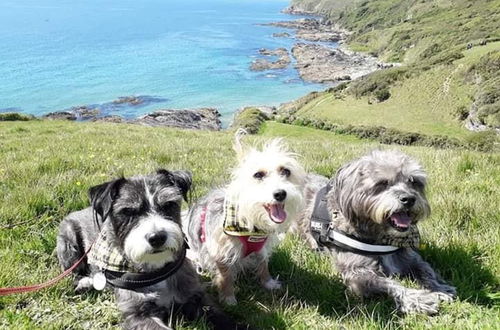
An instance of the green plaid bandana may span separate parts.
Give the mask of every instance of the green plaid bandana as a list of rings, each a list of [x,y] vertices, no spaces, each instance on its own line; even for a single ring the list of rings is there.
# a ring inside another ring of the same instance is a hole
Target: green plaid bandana
[[[223,226],[225,234],[232,236],[249,236],[268,237],[267,233],[263,232],[263,231],[256,228],[249,228],[248,222],[245,218],[237,216],[238,212],[236,205],[231,202],[227,196],[224,202],[224,212],[223,216],[224,220]]]
[[[122,272],[134,272],[136,271],[132,266],[128,260],[124,256],[123,251],[113,244],[108,240],[107,240],[105,231],[103,230],[99,235],[91,250],[88,255],[88,260],[89,264],[95,265],[101,269],[105,269],[113,271]]]
[[[418,249],[420,245],[420,234],[417,225],[411,225],[407,232],[405,236],[401,237],[396,237],[388,235],[383,235],[378,241],[377,239],[377,244],[395,246],[405,248],[409,248]]]

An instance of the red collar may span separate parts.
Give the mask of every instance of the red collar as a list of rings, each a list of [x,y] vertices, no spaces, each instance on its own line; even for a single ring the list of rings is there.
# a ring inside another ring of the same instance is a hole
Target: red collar
[[[267,241],[267,237],[257,236],[232,236],[234,237],[238,237],[243,246],[244,256],[245,257],[254,252],[259,252],[263,247]],[[206,233],[205,226],[206,220],[207,206],[205,205],[202,210],[200,217],[201,226],[200,231],[200,242],[204,243],[206,240]]]

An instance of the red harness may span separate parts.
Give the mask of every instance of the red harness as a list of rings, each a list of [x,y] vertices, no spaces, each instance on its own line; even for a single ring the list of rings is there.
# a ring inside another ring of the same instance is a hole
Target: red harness
[[[244,252],[244,257],[245,257],[254,252],[259,252],[263,247],[267,241],[267,237],[253,236],[235,236],[239,239],[243,246]],[[207,205],[202,210],[200,217],[201,217],[200,240],[203,244],[206,240],[206,232],[205,228]]]

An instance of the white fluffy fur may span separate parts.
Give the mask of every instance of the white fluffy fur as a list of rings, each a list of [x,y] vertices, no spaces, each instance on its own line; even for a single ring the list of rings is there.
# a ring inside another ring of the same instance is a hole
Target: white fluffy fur
[[[305,180],[305,171],[296,159],[296,155],[288,151],[280,139],[273,140],[264,145],[261,150],[254,148],[244,148],[241,144],[237,135],[235,146],[238,158],[238,165],[233,171],[231,181],[223,191],[224,196],[233,203],[238,211],[237,216],[245,219],[250,228],[254,226],[268,234],[267,241],[261,250],[246,257],[243,254],[242,243],[235,237],[229,236],[223,232],[223,217],[219,203],[210,204],[210,196],[207,206],[207,214],[217,219],[210,218],[206,220],[213,224],[207,231],[207,237],[197,258],[202,267],[215,275],[214,280],[219,289],[220,300],[228,304],[235,304],[234,283],[238,273],[244,269],[249,268],[252,274],[257,274],[262,286],[269,290],[281,289],[281,283],[270,276],[267,264],[273,249],[279,241],[279,234],[285,233],[296,220],[304,204],[303,187]],[[280,203],[273,196],[277,190],[286,190],[286,198],[282,201],[287,217],[282,223],[274,223],[264,205]],[[265,172],[265,176],[260,179],[253,177],[256,172]],[[290,176],[283,175],[284,167],[290,171]],[[221,269],[219,265],[224,265],[226,270]],[[198,237],[197,230],[194,236]]]
[[[240,161],[239,166],[234,169],[232,176],[232,180],[226,189],[226,193],[234,204],[238,205],[239,215],[246,218],[250,224],[270,233],[286,232],[291,222],[295,220],[303,205],[303,195],[302,191],[306,173],[296,159],[296,155],[287,151],[281,139],[274,139],[265,145],[261,151],[254,148],[248,150],[243,154],[239,154]],[[280,188],[288,193],[285,202],[285,210],[288,218],[283,223],[278,224],[270,220],[264,205],[274,201],[273,193]],[[263,171],[267,173],[262,181],[256,180],[252,175],[259,171]],[[279,172],[280,167],[290,169],[291,174],[288,178],[281,176]]]
[[[132,261],[137,264],[145,265],[151,268],[160,268],[169,262],[175,261],[176,253],[183,245],[183,235],[180,226],[175,222],[166,220],[158,215],[152,214],[140,220],[138,225],[130,231],[124,243],[124,251],[127,257]],[[167,239],[162,248],[164,251],[157,253],[153,253],[153,250],[146,238],[147,234],[162,231],[169,233]]]

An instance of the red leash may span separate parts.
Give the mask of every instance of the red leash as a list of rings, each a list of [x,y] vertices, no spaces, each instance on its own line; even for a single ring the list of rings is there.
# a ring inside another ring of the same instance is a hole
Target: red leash
[[[81,258],[73,265],[62,273],[56,277],[44,283],[27,286],[16,287],[8,288],[0,288],[0,296],[4,296],[12,294],[20,293],[31,292],[37,291],[51,286],[55,284],[65,277],[69,275],[76,267],[78,267],[90,251],[94,243],[91,244],[91,245]]]

